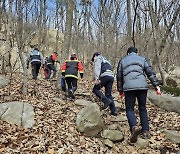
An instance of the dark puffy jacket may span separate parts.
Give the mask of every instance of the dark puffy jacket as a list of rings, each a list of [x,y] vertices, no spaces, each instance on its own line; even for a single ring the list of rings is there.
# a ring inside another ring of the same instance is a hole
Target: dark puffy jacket
[[[121,59],[118,65],[117,72],[117,85],[118,91],[122,91],[139,90],[144,90],[148,89],[148,85],[146,80],[146,76],[144,75],[148,75],[147,76],[153,85],[153,86],[157,86],[158,85],[158,81],[154,72],[150,64],[147,59],[143,57],[136,54],[136,53],[133,52]]]

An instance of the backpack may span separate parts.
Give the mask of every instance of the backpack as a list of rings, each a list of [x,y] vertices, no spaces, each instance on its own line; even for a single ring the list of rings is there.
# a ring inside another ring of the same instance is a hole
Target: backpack
[[[32,60],[35,59],[41,60],[40,56],[40,52],[37,50],[33,50],[30,55],[30,59]]]
[[[101,74],[107,71],[112,71],[112,67],[110,62],[104,57],[102,57],[103,59],[101,65]]]

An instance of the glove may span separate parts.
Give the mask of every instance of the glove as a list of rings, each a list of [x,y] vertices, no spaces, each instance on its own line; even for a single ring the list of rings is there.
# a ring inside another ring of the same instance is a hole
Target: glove
[[[121,99],[122,98],[124,97],[124,92],[123,91],[119,91],[119,95]]]
[[[155,87],[156,93],[157,95],[161,95],[161,91],[159,86],[157,86]]]
[[[80,73],[81,80],[83,77],[83,73]]]
[[[60,73],[63,75],[61,76],[65,76],[65,72]]]

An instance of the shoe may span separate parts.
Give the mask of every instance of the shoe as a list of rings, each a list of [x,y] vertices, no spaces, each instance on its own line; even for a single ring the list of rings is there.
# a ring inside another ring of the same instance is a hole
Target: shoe
[[[116,112],[111,112],[111,115],[116,116],[117,116],[117,112],[115,111]]]
[[[149,131],[143,131],[141,137],[144,139],[150,139],[151,137]]]
[[[72,90],[69,90],[69,97],[72,97],[70,98],[75,99],[75,97]]]
[[[131,143],[133,143],[137,142],[137,138],[141,131],[137,126],[133,126],[131,135],[130,140]]]
[[[101,110],[103,110],[107,108],[112,102],[109,98],[107,102],[106,103],[106,105],[105,103],[103,107],[101,107]]]
[[[67,100],[69,101],[73,101],[75,100],[71,97],[68,97]]]

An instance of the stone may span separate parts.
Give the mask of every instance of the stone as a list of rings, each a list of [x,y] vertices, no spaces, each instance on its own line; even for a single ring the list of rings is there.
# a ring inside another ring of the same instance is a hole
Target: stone
[[[6,77],[0,76],[0,88],[3,88],[9,84],[10,80],[5,78]]]
[[[118,130],[104,130],[102,136],[103,138],[108,139],[112,141],[117,142],[122,141],[124,138],[124,136],[122,132]]]
[[[108,147],[112,148],[114,145],[112,141],[108,139],[105,139],[104,141],[104,145],[108,146]]]
[[[135,143],[136,149],[142,149],[148,147],[149,143],[149,141],[144,139],[138,138],[137,142]]]
[[[80,110],[80,111],[77,115],[76,122],[77,130],[82,133],[86,136],[95,136],[103,129],[104,125],[103,118],[102,120],[101,113],[99,107],[96,103],[94,103],[87,105],[87,106]]]
[[[86,106],[93,103],[93,102],[82,99],[78,99],[73,103],[77,104],[75,105]]]
[[[175,143],[179,144],[180,142],[180,131],[168,130],[164,130],[164,132],[167,138],[173,142],[174,143]]]

